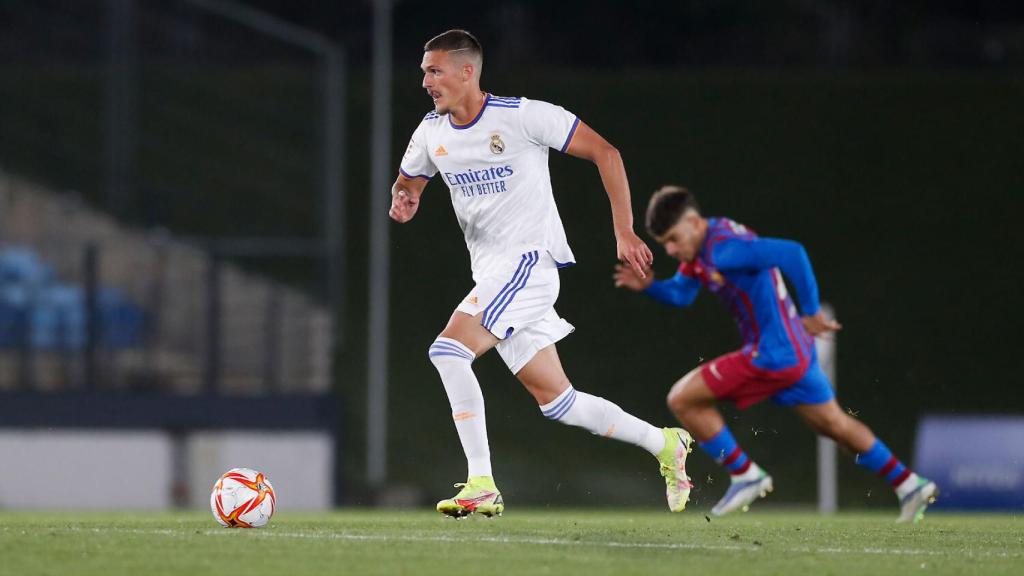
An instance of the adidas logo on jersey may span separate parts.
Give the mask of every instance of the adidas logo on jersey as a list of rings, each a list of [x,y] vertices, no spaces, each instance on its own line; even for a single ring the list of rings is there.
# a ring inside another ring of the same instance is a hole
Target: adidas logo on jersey
[[[443,145],[441,145],[435,150],[434,154],[436,157],[449,155],[448,154],[446,150]]]

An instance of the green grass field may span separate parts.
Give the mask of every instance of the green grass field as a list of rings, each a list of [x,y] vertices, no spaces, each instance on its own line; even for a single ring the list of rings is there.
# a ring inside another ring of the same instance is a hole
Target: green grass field
[[[1024,569],[1024,517],[1014,516],[931,514],[923,523],[912,526],[894,526],[892,514],[844,514],[827,519],[810,513],[759,512],[708,521],[701,511],[676,515],[658,511],[587,511],[567,510],[517,510],[499,519],[471,518],[459,521],[442,518],[432,512],[350,511],[316,515],[282,514],[261,530],[220,529],[207,513],[114,514],[0,513],[0,574],[25,576],[39,574],[179,574],[183,575],[428,574],[662,574],[711,576],[721,574],[1021,574]]]

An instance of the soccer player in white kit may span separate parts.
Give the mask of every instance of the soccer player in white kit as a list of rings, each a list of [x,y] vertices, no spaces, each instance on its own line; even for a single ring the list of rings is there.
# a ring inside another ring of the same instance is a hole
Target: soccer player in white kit
[[[425,185],[438,173],[446,184],[469,250],[475,286],[457,306],[447,325],[429,348],[429,358],[440,374],[468,465],[468,479],[454,497],[438,502],[437,511],[457,518],[476,512],[489,516],[501,514],[505,506],[492,475],[483,396],[470,364],[493,347],[533,397],[545,417],[642,447],[659,459],[670,510],[683,511],[692,487],[683,467],[692,439],[682,428],[655,428],[604,399],[574,389],[564,372],[554,344],[574,330],[553,308],[559,289],[559,268],[575,263],[554,202],[547,161],[549,148],[595,162],[610,200],[618,255],[642,276],[654,257],[644,242],[634,233],[629,188],[621,156],[616,149],[574,115],[560,107],[541,101],[491,95],[480,90],[482,50],[478,40],[464,30],[450,30],[428,41],[423,49],[423,84],[436,108],[425,116],[411,138],[392,190],[391,219],[404,224],[415,216]]]

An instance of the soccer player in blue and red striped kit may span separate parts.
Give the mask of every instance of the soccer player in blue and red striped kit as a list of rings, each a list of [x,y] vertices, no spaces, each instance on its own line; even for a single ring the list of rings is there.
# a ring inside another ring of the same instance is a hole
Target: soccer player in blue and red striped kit
[[[772,478],[746,455],[736,442],[715,403],[726,399],[742,410],[769,397],[777,404],[791,408],[817,433],[831,438],[855,455],[858,464],[882,476],[894,488],[902,509],[897,522],[918,521],[939,492],[935,484],[908,469],[869,428],[839,408],[830,383],[818,364],[813,338],[842,328],[820,310],[817,284],[805,249],[796,241],[758,237],[753,231],[727,218],[703,218],[692,192],[677,186],[665,186],[652,196],[646,215],[647,231],[681,264],[673,278],[658,281],[649,273],[643,278],[628,266],[616,266],[614,285],[645,293],[660,302],[681,308],[692,304],[702,286],[719,297],[733,314],[744,342],[742,348],[697,367],[676,383],[668,394],[668,406],[708,454],[731,472],[731,486],[711,511],[717,517],[746,507],[772,490]],[[800,305],[799,311],[788,294],[783,276],[795,287]]]

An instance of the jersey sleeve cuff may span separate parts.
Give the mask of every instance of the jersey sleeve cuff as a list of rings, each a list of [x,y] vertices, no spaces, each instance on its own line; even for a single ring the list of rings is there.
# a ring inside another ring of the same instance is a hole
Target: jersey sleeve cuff
[[[577,116],[573,123],[562,147],[560,148],[560,152],[565,153],[570,145],[572,140],[576,133],[580,120]]]
[[[802,310],[802,316],[813,316],[820,311],[820,304],[816,303],[812,306],[808,306]]]
[[[407,178],[420,178],[428,181],[432,179],[432,175],[418,174],[411,174],[400,167],[399,170],[400,174],[401,174]]]

